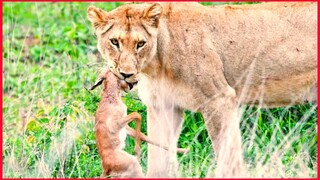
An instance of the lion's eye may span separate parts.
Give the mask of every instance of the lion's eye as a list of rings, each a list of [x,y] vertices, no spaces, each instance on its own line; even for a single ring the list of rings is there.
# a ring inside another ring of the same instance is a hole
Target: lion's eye
[[[145,41],[141,41],[137,43],[137,49],[138,49],[144,46],[146,42]]]
[[[111,41],[110,42],[118,48],[119,48],[119,43],[117,39],[113,38],[109,40]]]

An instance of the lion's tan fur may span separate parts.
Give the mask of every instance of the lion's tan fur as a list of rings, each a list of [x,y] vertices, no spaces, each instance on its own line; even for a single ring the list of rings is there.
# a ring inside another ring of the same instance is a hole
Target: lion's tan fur
[[[238,104],[254,104],[271,107],[288,105],[317,100],[317,3],[264,3],[256,5],[243,5],[206,7],[196,3],[175,3],[131,4],[124,5],[110,12],[106,12],[92,6],[88,8],[88,17],[94,26],[98,39],[98,48],[102,55],[106,59],[111,70],[120,78],[130,82],[139,82],[138,86],[140,96],[148,108],[148,133],[151,138],[156,138],[162,131],[164,136],[163,143],[176,144],[181,128],[183,108],[202,112],[210,137],[213,142],[217,158],[218,168],[221,172],[216,176],[235,176],[240,174],[239,168],[242,164],[240,136],[238,125],[239,121],[236,114]],[[168,162],[172,155],[164,152],[157,148],[150,145],[148,155],[148,176],[168,176]],[[118,50],[108,42],[110,37],[119,39],[121,46]],[[142,40],[147,42],[144,48],[137,50],[135,44]],[[160,110],[171,113],[171,117],[162,117],[168,121],[161,120]],[[157,152],[163,152],[164,162],[160,164]],[[229,160],[223,160],[221,151],[229,155]],[[127,78],[123,77],[120,72],[134,75]],[[233,143],[229,144],[224,139],[228,137],[233,139]],[[227,164],[228,170],[220,164]]]

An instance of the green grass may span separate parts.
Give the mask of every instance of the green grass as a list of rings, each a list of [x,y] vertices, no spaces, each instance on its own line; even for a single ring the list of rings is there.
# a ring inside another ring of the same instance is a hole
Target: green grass
[[[86,8],[92,3],[3,3],[3,95],[3,177],[99,177],[101,173],[100,159],[96,148],[94,130],[94,113],[100,98],[101,88],[89,93],[85,88],[93,83],[100,69],[105,65],[96,48],[96,40],[90,23],[86,18]],[[288,108],[266,109],[260,109],[253,107],[244,107],[241,124],[244,153],[247,166],[251,175],[258,177],[315,177],[317,168],[317,109],[315,105],[307,104]],[[201,114],[185,111],[185,121],[178,146],[190,148],[190,152],[185,155],[179,155],[180,168],[183,177],[205,177],[209,168],[215,166],[213,159],[214,156]],[[128,107],[128,112],[138,111],[143,117],[143,132],[146,132],[146,107],[131,93],[122,98]],[[96,3],[94,4],[109,11],[122,3]],[[145,171],[147,153],[146,144],[142,143],[142,166]],[[133,153],[133,139],[127,138],[126,151]]]

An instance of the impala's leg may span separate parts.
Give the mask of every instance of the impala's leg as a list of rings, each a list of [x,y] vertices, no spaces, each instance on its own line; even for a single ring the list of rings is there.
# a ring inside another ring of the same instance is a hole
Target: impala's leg
[[[141,132],[139,133],[141,134],[137,134],[140,136],[141,140],[153,145],[160,147],[166,150],[170,150],[169,149],[168,147],[158,143],[158,142],[151,139],[147,136]],[[135,130],[128,126],[126,126],[127,133],[129,136],[136,137],[136,135],[137,135]],[[188,153],[189,150],[184,148],[177,148],[177,153],[184,153],[182,154]]]
[[[121,127],[124,127],[129,123],[134,120],[141,121],[141,115],[139,113],[135,112],[131,113],[120,120],[119,123]]]
[[[135,112],[134,112],[132,113],[131,113],[125,117],[120,121],[122,127],[124,127],[130,122],[134,120],[136,120],[136,125],[135,148],[135,154],[139,162],[140,160],[141,151],[140,149],[141,137],[136,135],[141,133],[141,115],[139,113]]]
[[[156,107],[147,105],[148,110],[147,125],[148,137],[153,140],[155,140],[161,144],[169,148],[169,151],[154,145],[148,144],[148,164],[147,177],[175,177],[178,170],[178,163],[176,158],[177,142],[181,131],[182,119],[183,111],[178,108],[170,106]]]
[[[243,175],[243,162],[242,158],[241,137],[239,123],[240,118],[237,113],[237,107],[235,99],[236,98],[235,91],[231,87],[227,86],[218,97],[214,98],[213,100],[206,103],[202,111],[204,117],[207,130],[213,144],[216,156],[217,164],[217,168],[215,171],[215,177],[238,177]]]

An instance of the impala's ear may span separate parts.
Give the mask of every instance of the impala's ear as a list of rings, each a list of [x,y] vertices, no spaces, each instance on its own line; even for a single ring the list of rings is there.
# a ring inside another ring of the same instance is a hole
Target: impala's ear
[[[107,69],[109,68],[105,68],[103,69],[102,69],[97,78],[95,83],[94,84],[90,89],[90,91],[95,89],[97,87],[101,85],[106,78],[106,75],[109,70]]]
[[[87,16],[89,20],[90,20],[92,24],[95,29],[96,30],[105,28],[105,26],[109,23],[108,21],[107,12],[102,10],[103,9],[97,8],[96,7],[92,5],[88,7],[87,12]]]
[[[143,18],[149,23],[149,25],[157,28],[159,24],[159,19],[161,15],[162,11],[162,6],[158,3],[153,3],[145,9],[143,14]]]
[[[102,78],[98,78],[94,84],[95,85],[91,86],[92,87],[88,90],[92,91],[93,90],[97,87],[101,85],[105,79],[103,76]]]

